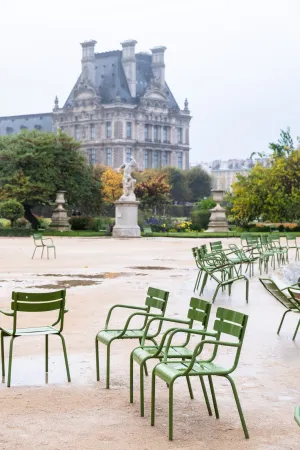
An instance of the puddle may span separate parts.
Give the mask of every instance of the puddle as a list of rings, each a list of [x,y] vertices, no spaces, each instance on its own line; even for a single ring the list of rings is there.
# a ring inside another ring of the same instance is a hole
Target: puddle
[[[128,273],[113,273],[107,272],[109,273],[91,274],[41,274],[37,274],[37,276],[42,277],[60,277],[60,278],[64,277],[68,277],[72,278],[77,277],[75,278],[92,279],[115,279],[113,278],[132,276],[132,274]],[[137,274],[135,275],[139,275],[141,274]]]
[[[64,289],[72,287],[98,285],[102,283],[98,281],[88,280],[84,280],[80,279],[78,280],[74,279],[72,280],[62,280],[58,281],[54,284],[47,284],[39,285],[27,286],[27,288],[48,289],[57,289],[61,288]]]
[[[135,266],[133,267],[129,267],[130,269],[143,270],[173,270],[173,268],[160,266]]]

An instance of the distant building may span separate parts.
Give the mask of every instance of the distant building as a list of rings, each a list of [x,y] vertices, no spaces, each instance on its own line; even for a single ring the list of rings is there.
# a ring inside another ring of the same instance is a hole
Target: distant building
[[[117,168],[124,162],[129,161],[131,156],[136,159],[141,169],[173,166],[184,169],[189,169],[189,128],[191,118],[187,99],[181,111],[165,80],[165,66],[164,59],[165,47],[154,47],[150,53],[135,53],[136,40],[122,42],[122,50],[109,51],[102,53],[95,53],[94,49],[96,41],[90,40],[82,43],[82,70],[62,109],[56,96],[53,113],[0,117],[0,134],[4,135],[18,133],[22,128],[55,131],[59,128],[82,143],[82,150],[91,164],[98,163]]]
[[[261,166],[268,167],[270,164],[270,160],[267,158],[262,158],[252,159],[232,159],[225,161],[220,160],[216,160],[209,162],[201,162],[200,164],[204,170],[205,170],[212,176],[213,180],[213,185],[215,189],[223,189],[228,192],[231,192],[232,188],[232,184],[237,180],[237,175],[240,174],[246,175],[256,163],[263,165]]]

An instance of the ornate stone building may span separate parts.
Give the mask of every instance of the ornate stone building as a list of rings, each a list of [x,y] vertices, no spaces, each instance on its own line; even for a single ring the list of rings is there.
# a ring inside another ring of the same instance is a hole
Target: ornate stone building
[[[180,109],[165,80],[165,64],[164,59],[165,47],[154,47],[150,53],[135,53],[135,47],[137,42],[133,40],[122,42],[122,50],[109,51],[102,53],[94,53],[96,40],[82,42],[82,68],[81,73],[62,109],[56,97],[52,117],[51,129],[56,132],[59,128],[82,143],[82,150],[91,164],[99,163],[118,168],[124,161],[129,161],[131,156],[135,158],[140,168],[157,168],[167,166],[173,166],[185,169],[189,169],[189,126],[191,118],[187,100],[184,105],[184,110]],[[0,135],[18,132],[19,121],[24,122],[23,128],[35,128],[49,130],[49,114],[45,114],[45,127],[42,120],[37,120],[44,115],[19,116],[0,118]]]

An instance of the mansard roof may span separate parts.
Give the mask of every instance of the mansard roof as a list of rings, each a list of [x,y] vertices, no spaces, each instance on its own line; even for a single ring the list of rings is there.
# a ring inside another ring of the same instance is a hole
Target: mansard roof
[[[17,133],[23,129],[34,130],[34,129],[51,132],[52,130],[52,113],[43,113],[39,114],[31,114],[11,116],[6,116],[0,117],[0,135],[13,134]]]
[[[122,102],[130,104],[139,104],[142,97],[150,83],[153,76],[151,66],[152,59],[151,54],[145,53],[138,53],[135,55],[136,59],[136,98],[133,98],[130,93],[122,63],[122,50],[116,50],[99,53],[95,53],[96,65],[96,85],[95,87],[101,98],[101,103],[106,104],[115,103],[117,96],[119,96]],[[165,89],[168,96],[168,107],[179,110],[178,105],[166,82]],[[72,106],[74,98],[74,91],[81,77],[79,77],[64,106]]]

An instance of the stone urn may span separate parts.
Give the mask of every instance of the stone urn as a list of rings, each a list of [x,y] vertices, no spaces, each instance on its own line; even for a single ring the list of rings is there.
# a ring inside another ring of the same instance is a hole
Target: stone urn
[[[66,191],[57,191],[56,196],[56,202],[55,200],[56,206],[54,210],[53,210],[50,227],[53,229],[62,231],[70,229],[69,220],[67,213],[63,205],[66,203],[65,196]]]
[[[216,189],[211,189],[213,200],[218,204],[214,208],[210,210],[211,214],[208,226],[207,232],[225,232],[229,231],[228,224],[226,216],[226,210],[219,204],[223,201],[225,192],[224,190]]]

